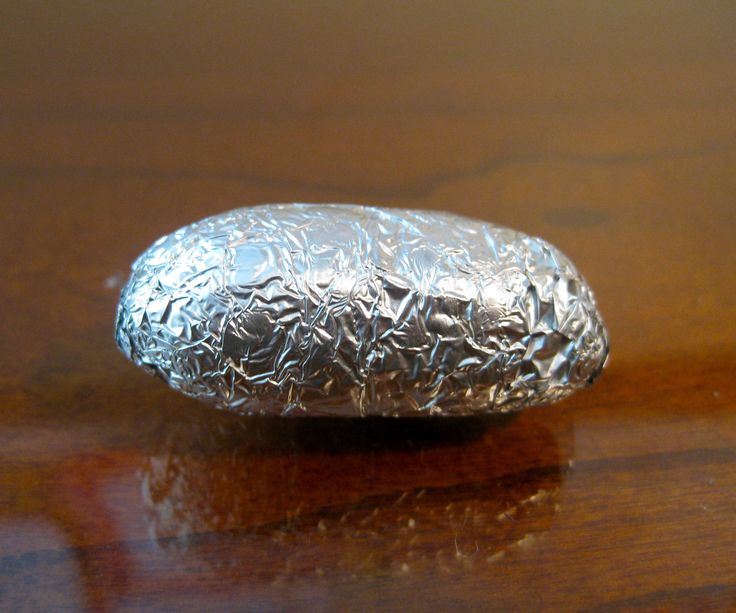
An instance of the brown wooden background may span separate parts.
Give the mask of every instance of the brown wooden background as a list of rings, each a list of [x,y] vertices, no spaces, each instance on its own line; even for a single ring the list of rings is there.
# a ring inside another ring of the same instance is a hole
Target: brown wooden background
[[[313,1],[297,3],[93,2],[38,3],[18,0],[0,6],[0,603],[5,610],[573,610],[736,609],[736,84],[736,6],[731,2],[394,3]],[[116,298],[131,261],[159,235],[207,215],[245,204],[296,200],[353,202],[454,210],[544,236],[572,256],[595,289],[612,338],[611,362],[597,385],[558,406],[526,411],[515,419],[413,422],[287,421],[230,418],[179,396],[125,361],[111,340]]]

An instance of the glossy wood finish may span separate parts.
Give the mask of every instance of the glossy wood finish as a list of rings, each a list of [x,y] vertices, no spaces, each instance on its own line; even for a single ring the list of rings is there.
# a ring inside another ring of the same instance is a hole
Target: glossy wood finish
[[[173,3],[37,4],[17,1],[0,8],[0,211],[0,347],[0,602],[5,610],[536,610],[727,609],[736,607],[736,214],[736,14],[731,3],[436,3],[411,5],[339,2],[237,4]],[[361,202],[458,211],[545,236],[569,254],[594,286],[613,339],[610,364],[596,385],[557,406],[530,410],[514,418],[434,421],[247,420],[220,414],[178,395],[126,362],[111,340],[118,291],[133,258],[158,236],[190,221],[242,204],[292,200]]]

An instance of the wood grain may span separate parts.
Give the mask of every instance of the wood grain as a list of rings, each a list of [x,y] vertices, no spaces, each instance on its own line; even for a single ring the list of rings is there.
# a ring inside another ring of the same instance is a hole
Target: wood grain
[[[6,2],[0,10],[0,313],[0,603],[5,610],[592,610],[728,610],[736,607],[736,213],[736,13],[732,3],[540,3],[436,2],[416,5],[321,1],[306,3],[63,3]],[[179,396],[127,363],[112,343],[113,312],[130,263],[155,238],[190,221],[243,204],[285,201],[336,201],[453,210],[544,236],[573,257],[595,290],[613,340],[610,364],[595,386],[562,403],[508,418],[432,421],[238,419]]]

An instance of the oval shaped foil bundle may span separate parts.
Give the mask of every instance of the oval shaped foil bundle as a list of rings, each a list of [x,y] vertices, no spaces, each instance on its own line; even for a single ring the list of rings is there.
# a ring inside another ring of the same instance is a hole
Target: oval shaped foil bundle
[[[242,208],[192,224],[158,240],[135,263],[118,308],[116,339],[124,353],[183,393],[244,414],[360,416],[375,415],[470,414],[507,411],[557,400],[592,381],[602,369],[608,350],[607,335],[590,288],[569,260],[549,243],[509,229],[447,213],[342,205],[285,204]]]

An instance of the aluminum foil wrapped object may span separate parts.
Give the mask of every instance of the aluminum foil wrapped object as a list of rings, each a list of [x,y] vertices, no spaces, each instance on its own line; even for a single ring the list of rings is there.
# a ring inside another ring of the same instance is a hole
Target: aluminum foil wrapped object
[[[245,414],[328,416],[405,415],[456,415],[501,412],[557,401],[596,379],[608,354],[608,338],[591,289],[567,257],[547,242],[510,229],[448,213],[347,205],[277,204],[238,209],[194,223],[158,240],[136,260],[118,306],[116,341],[130,360],[166,380],[173,388],[222,408]]]

